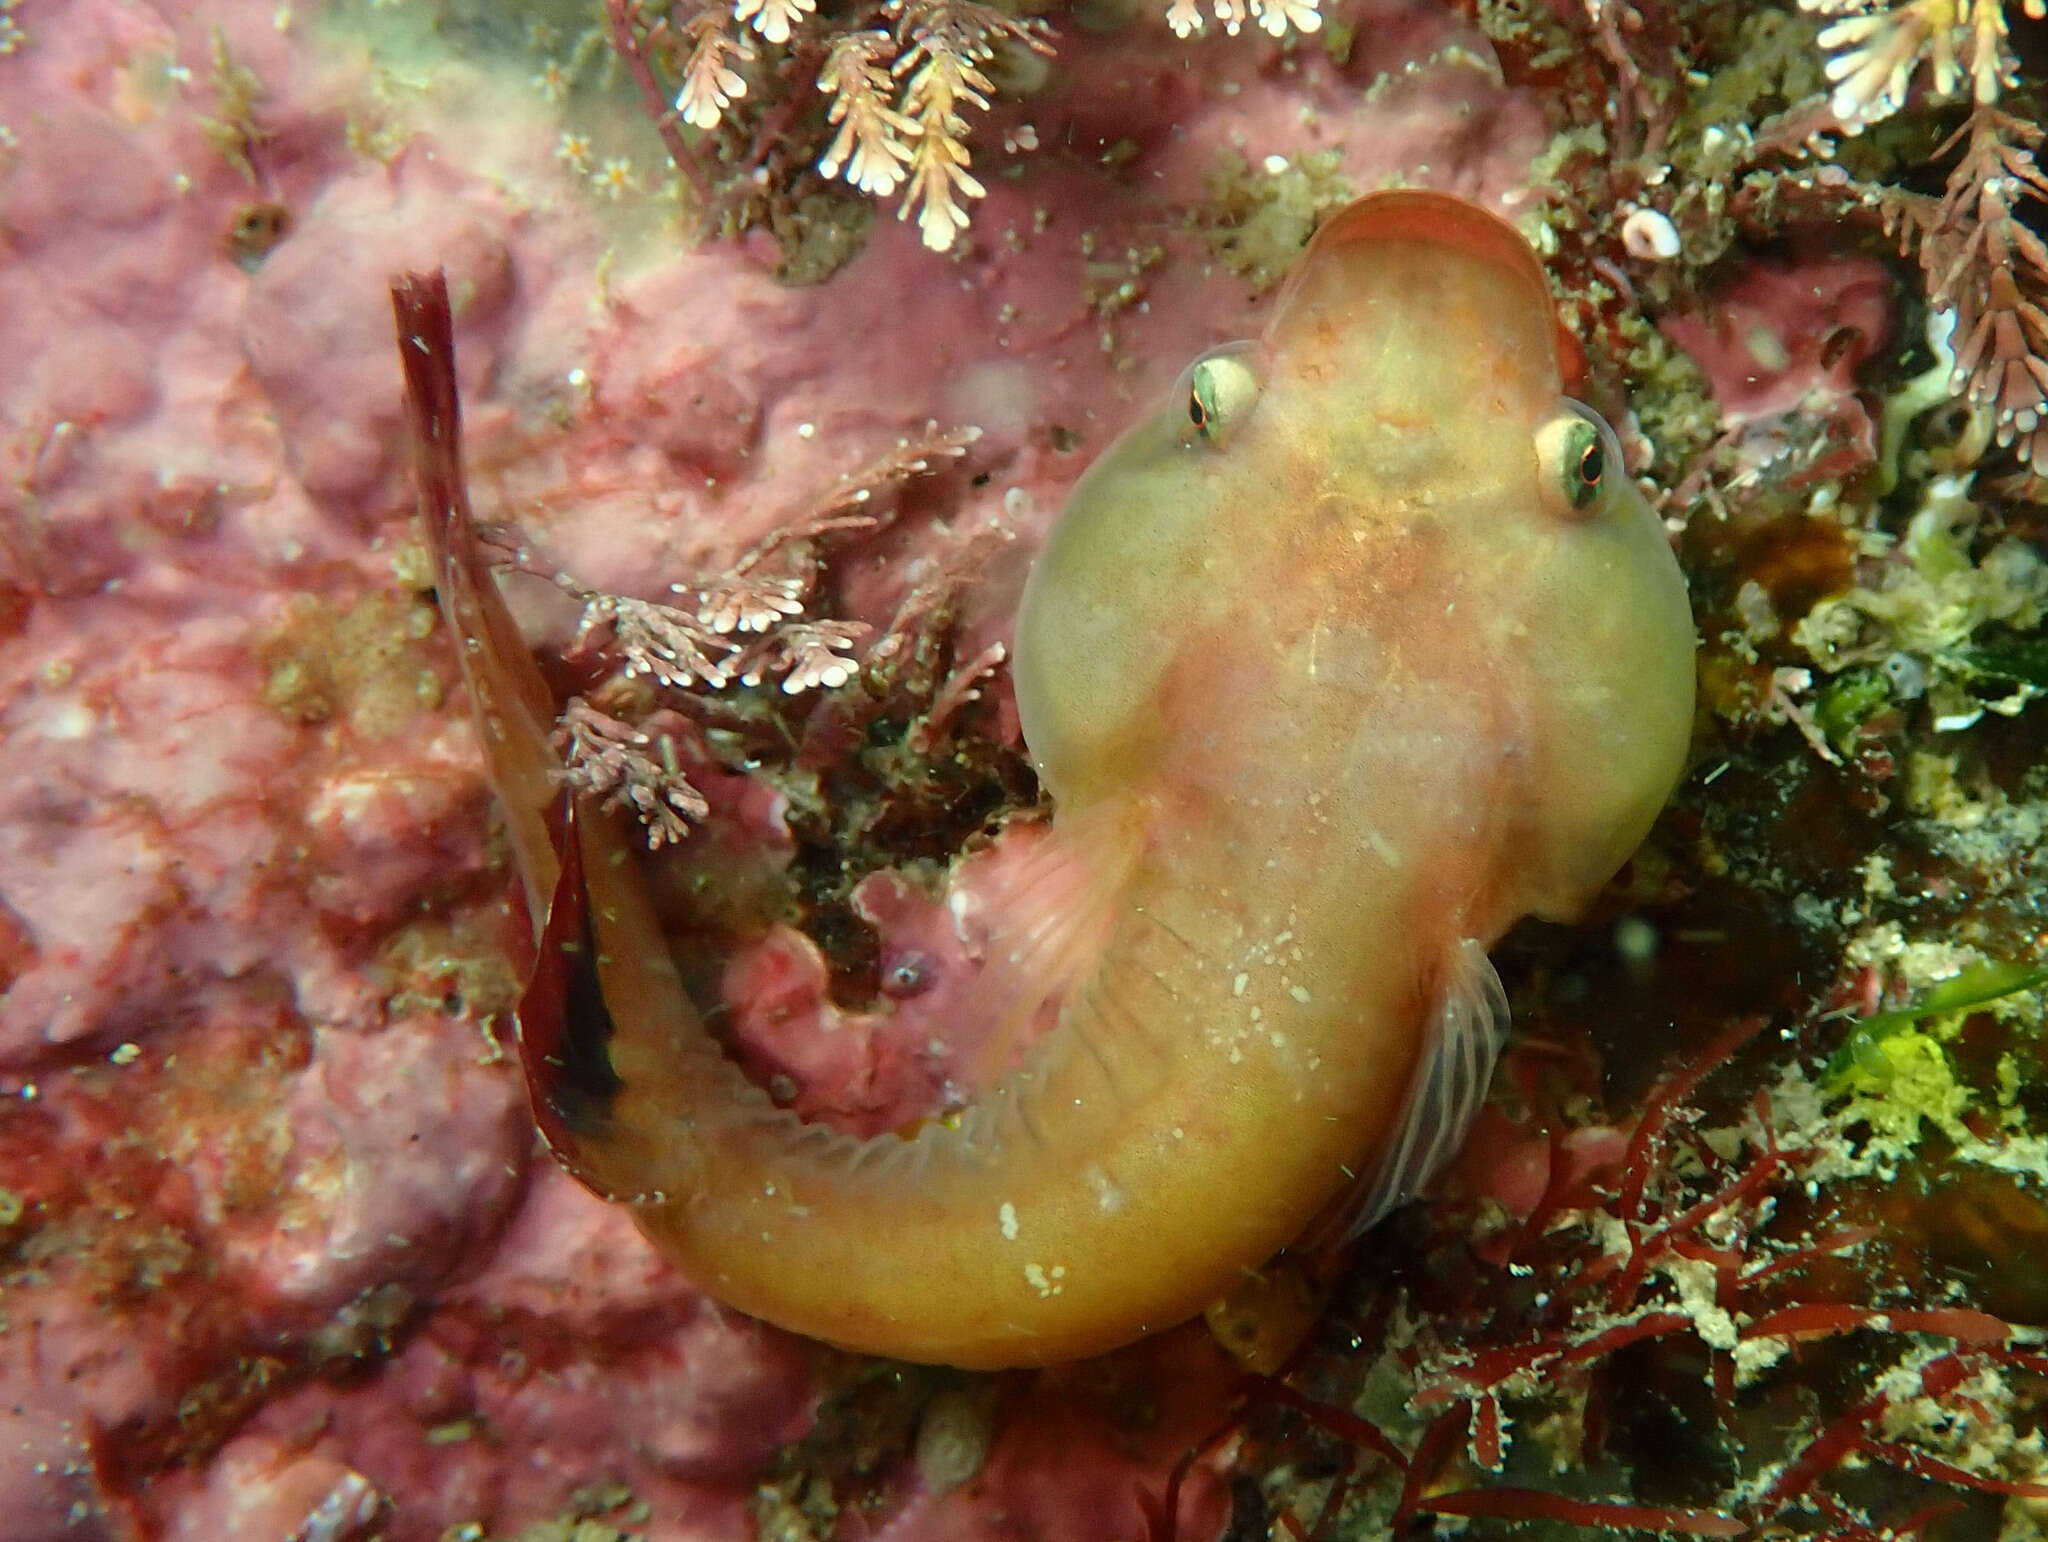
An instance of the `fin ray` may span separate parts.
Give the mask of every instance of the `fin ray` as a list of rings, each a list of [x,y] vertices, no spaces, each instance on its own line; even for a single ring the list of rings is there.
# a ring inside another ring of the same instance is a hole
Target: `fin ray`
[[[1126,893],[1144,843],[1145,823],[1122,808],[1058,820],[1014,873],[987,890],[987,908],[995,920],[988,936],[983,970],[960,1014],[962,1022],[982,1021],[992,1025],[986,1037],[967,1057],[968,1077],[984,1090],[1001,1082],[1023,1064],[1022,1047],[1032,1042],[1048,1004],[1071,1004],[1100,961],[1124,912]]]
[[[1439,980],[1428,1027],[1428,1041],[1413,1074],[1391,1136],[1371,1168],[1325,1209],[1303,1240],[1311,1247],[1348,1242],[1421,1193],[1458,1149],[1489,1088],[1493,1068],[1507,1035],[1509,1009],[1504,990],[1481,943],[1462,939]]]

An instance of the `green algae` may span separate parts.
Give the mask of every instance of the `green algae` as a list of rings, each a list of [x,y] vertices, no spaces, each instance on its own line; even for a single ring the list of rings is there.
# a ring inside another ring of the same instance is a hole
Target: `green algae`
[[[1212,254],[1232,273],[1248,281],[1254,294],[1269,291],[1286,274],[1323,218],[1352,199],[1356,190],[1342,173],[1340,152],[1329,150],[1273,158],[1257,167],[1235,151],[1222,152],[1204,178],[1206,199],[1199,216],[1199,228]]]
[[[1892,689],[1882,672],[1872,669],[1856,669],[1845,672],[1818,694],[1814,710],[1814,722],[1825,737],[1839,749],[1845,746],[1857,728],[1889,706],[1892,700]]]
[[[1988,962],[1970,967],[1933,986],[1908,1006],[1878,1012],[1859,1020],[1837,1057],[1842,1066],[1830,1063],[1829,1075],[1853,1061],[1860,1068],[1868,1063],[1866,1050],[1908,1029],[1917,1028],[1931,1018],[1948,1018],[1953,1025],[1959,1016],[2020,993],[2040,990],[2048,981],[2048,969],[2009,962]]]

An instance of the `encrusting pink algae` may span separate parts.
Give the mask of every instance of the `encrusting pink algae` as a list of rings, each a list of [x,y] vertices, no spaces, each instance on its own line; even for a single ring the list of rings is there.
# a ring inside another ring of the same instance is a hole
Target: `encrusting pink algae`
[[[961,0],[462,6],[424,0],[0,0],[0,1531],[12,1542],[1751,1536],[2029,1539],[2048,1501],[2041,1075],[2043,22],[2031,0],[1436,0],[978,7]],[[419,516],[388,290],[394,275],[445,270],[475,544],[444,572]],[[1489,1083],[1484,1032],[1404,1147],[1401,1108],[1449,976],[1510,1027]],[[667,1016],[616,990],[552,1018],[524,982],[598,952],[622,935],[675,967]],[[550,852],[559,755],[599,897],[597,951],[563,956]],[[474,721],[464,662],[534,660],[534,676]],[[488,740],[516,699],[527,714],[523,791]],[[1440,1154],[1420,1138],[1475,1101],[1468,1139]],[[628,926],[601,895],[629,871],[647,908]],[[844,1225],[805,1234],[824,1168]]]

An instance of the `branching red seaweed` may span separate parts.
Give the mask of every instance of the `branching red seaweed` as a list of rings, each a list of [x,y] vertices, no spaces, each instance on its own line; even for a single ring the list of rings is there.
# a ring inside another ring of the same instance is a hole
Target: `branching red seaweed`
[[[1732,1023],[1651,1092],[1617,1164],[1568,1186],[1556,1157],[1539,1208],[1542,1224],[1517,1229],[1512,1248],[1447,1300],[1439,1278],[1425,1300],[1405,1301],[1346,1357],[1315,1356],[1283,1377],[1246,1383],[1247,1427],[1307,1432],[1342,1451],[1308,1518],[1289,1509],[1275,1534],[1330,1539],[1344,1514],[1368,1514],[1396,1530],[1424,1516],[1712,1537],[1764,1536],[1791,1531],[1851,1542],[1921,1534],[1959,1503],[1929,1490],[2048,1500],[2048,1483],[1941,1443],[1951,1428],[1996,1426],[2004,1375],[2037,1374],[2030,1332],[1973,1306],[1843,1295],[1839,1258],[1871,1243],[1876,1230],[1856,1224],[1802,1234],[1773,1224],[1821,1152],[1777,1131],[1769,1097],[1752,1094],[1736,1127],[1710,1122],[1706,1107],[1726,1108],[1726,1092],[1704,1096],[1767,1024],[1752,1016]],[[1721,1424],[1727,1450],[1744,1454],[1689,1497],[1600,1492],[1601,1409],[1620,1366],[1656,1363],[1704,1368],[1707,1398],[1695,1411]],[[1764,1441],[1754,1416],[1805,1354],[1825,1351],[1862,1368],[1859,1392]],[[1361,1384],[1382,1385],[1391,1373],[1403,1388],[1392,1424],[1356,1412]],[[1582,1475],[1561,1485],[1534,1480],[1574,1468]],[[1869,1474],[1892,1474],[1875,1499]],[[1291,1383],[1313,1375],[1320,1396]]]

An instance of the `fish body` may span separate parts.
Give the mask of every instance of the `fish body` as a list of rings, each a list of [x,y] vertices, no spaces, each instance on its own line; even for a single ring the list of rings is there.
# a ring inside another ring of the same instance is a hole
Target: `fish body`
[[[517,841],[529,891],[555,894],[537,921],[543,986],[573,1026],[530,1033],[538,1114],[557,1151],[590,1186],[632,1204],[646,1233],[708,1291],[767,1320],[852,1349],[976,1368],[1091,1355],[1192,1317],[1303,1232],[1350,1234],[1413,1193],[1455,1145],[1484,1088],[1507,1012],[1484,951],[1518,917],[1575,915],[1638,844],[1680,773],[1692,718],[1692,627],[1684,586],[1657,520],[1625,476],[1606,425],[1564,397],[1561,337],[1537,259],[1510,225],[1447,195],[1401,191],[1362,198],[1318,231],[1257,341],[1205,356],[1084,474],[1035,565],[1016,624],[1015,678],[1024,736],[1056,810],[989,961],[982,1006],[1016,1030],[1049,1011],[1055,1026],[959,1119],[861,1141],[779,1110],[725,1058],[681,987],[613,816],[579,805],[559,837],[566,861]],[[452,618],[484,703],[531,699],[487,612],[496,595],[472,573],[442,586],[471,612]],[[533,798],[533,734],[486,720],[494,784]],[[428,507],[447,561],[474,561],[460,518]]]

